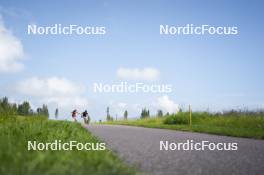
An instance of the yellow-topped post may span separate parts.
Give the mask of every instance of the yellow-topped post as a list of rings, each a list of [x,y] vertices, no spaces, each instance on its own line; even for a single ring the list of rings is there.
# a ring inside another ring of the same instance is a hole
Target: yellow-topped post
[[[192,126],[192,114],[191,105],[189,105],[189,125]]]

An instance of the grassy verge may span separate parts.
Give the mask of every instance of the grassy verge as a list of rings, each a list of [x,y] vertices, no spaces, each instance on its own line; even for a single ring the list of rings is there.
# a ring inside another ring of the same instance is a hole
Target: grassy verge
[[[90,133],[79,124],[65,121],[52,121],[39,117],[0,117],[0,174],[11,175],[27,174],[28,175],[41,175],[45,174],[50,175],[67,175],[72,174],[76,175],[83,174],[103,175],[130,174],[136,174],[135,170],[124,165],[110,150],[98,151],[86,151],[84,150],[80,151],[76,150],[68,151],[27,151],[27,141],[49,142],[53,142],[55,140],[62,140],[62,142],[72,141],[72,140],[84,143],[90,142],[91,143],[98,143],[97,139],[93,137]]]
[[[253,138],[260,139],[264,139],[264,117],[263,113],[258,114],[256,113],[238,113],[216,114],[212,114],[204,112],[196,112],[192,114],[192,126],[189,125],[189,113],[185,112],[182,112],[177,114],[164,117],[152,117],[143,119],[127,120],[121,120],[108,122],[104,122],[104,124],[111,124],[126,125],[146,127],[153,128],[158,128],[178,130],[186,131],[199,132],[221,135],[240,137]]]

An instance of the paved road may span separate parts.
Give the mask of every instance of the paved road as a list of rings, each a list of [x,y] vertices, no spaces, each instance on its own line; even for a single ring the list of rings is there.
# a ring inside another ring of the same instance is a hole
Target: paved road
[[[93,125],[86,127],[96,136],[107,143],[108,147],[117,152],[119,156],[127,162],[137,167],[144,173],[154,175],[193,175],[197,174],[202,175],[218,175],[228,174],[247,175],[264,174],[264,140],[247,139],[196,133],[175,131],[171,130],[155,129],[127,126]],[[188,139],[197,142],[204,141],[229,143],[227,142],[234,142],[238,143],[238,151],[184,151],[172,150],[166,151],[164,150],[160,151],[160,141],[166,141],[179,143],[182,142],[186,142]]]

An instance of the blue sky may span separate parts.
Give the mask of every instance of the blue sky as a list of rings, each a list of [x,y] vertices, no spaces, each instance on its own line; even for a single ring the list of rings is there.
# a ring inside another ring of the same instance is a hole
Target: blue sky
[[[34,77],[40,80],[46,80],[52,77],[69,81],[75,86],[81,86],[84,90],[68,97],[77,96],[88,101],[80,110],[87,108],[95,119],[102,118],[105,114],[106,105],[111,107],[113,116],[116,112],[119,117],[125,108],[129,109],[130,116],[137,116],[137,110],[131,106],[140,108],[146,106],[152,109],[154,114],[157,107],[147,106],[157,99],[165,95],[175,104],[191,104],[195,110],[203,110],[209,108],[213,110],[218,110],[242,107],[256,108],[264,106],[263,53],[264,39],[263,35],[264,27],[263,22],[264,14],[263,9],[264,5],[262,1],[202,1],[191,0],[183,1],[161,1],[55,1],[0,1],[0,13],[5,26],[23,45],[24,58],[21,62],[24,66],[23,70],[13,73],[5,72],[0,74],[0,80],[1,96],[7,96],[16,101],[29,100],[36,106],[44,102],[51,102],[42,96],[22,92],[12,87],[19,86],[19,82],[25,81]],[[96,94],[91,91],[92,83],[97,82],[112,83],[122,81],[117,77],[116,72],[121,67],[143,69],[150,66],[160,72],[160,79],[154,83],[167,83],[173,85],[173,93],[168,94]],[[40,36],[27,34],[27,24],[50,25],[57,24],[65,25],[74,24],[85,26],[105,26],[108,34],[101,36],[58,36],[50,35]],[[164,24],[179,26],[189,24],[201,25],[206,24],[217,26],[237,26],[240,34],[232,36],[212,36],[208,35],[166,36],[159,34],[159,24]],[[61,115],[66,116],[74,106],[67,105]],[[52,114],[55,106],[61,106],[54,101],[49,105]],[[119,104],[125,104],[126,107],[120,108]]]

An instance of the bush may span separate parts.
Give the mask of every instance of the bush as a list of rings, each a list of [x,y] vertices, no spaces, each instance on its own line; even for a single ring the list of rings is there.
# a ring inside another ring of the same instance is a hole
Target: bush
[[[167,119],[164,120],[164,124],[188,124],[189,122],[189,113],[187,112],[179,112],[179,113],[172,115],[171,115],[165,118]]]

